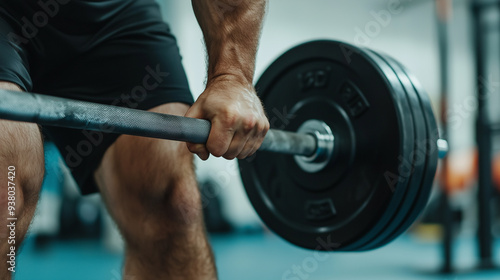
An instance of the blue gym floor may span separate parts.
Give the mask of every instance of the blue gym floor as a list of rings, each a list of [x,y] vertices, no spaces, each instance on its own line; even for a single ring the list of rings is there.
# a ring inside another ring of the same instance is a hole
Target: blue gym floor
[[[300,249],[290,245],[273,235],[267,234],[234,234],[232,235],[215,235],[211,237],[221,280],[303,280],[308,279],[315,280],[338,279],[346,280],[357,279],[381,280],[444,279],[454,280],[500,279],[500,270],[485,271],[479,272],[474,270],[476,252],[474,239],[460,239],[455,245],[456,265],[460,270],[458,274],[447,276],[437,274],[440,264],[440,248],[438,243],[420,241],[410,236],[404,236],[386,247],[367,253],[348,253],[322,254],[318,255],[314,252]],[[18,262],[16,280],[120,280],[121,255],[107,253],[97,241],[57,241],[41,251],[35,250],[33,240],[29,239],[25,244]],[[305,265],[306,270],[302,269],[302,275],[285,274],[295,266],[301,267]],[[500,258],[500,245],[498,241],[495,252]],[[137,278],[124,277],[123,280],[141,280]]]

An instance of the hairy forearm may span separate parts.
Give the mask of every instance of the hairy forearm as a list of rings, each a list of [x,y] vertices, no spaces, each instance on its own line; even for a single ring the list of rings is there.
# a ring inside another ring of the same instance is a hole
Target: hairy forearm
[[[241,80],[242,83],[252,84],[255,68],[255,59],[267,0],[192,0],[194,11],[204,35],[208,56],[208,83],[219,77],[231,76]]]

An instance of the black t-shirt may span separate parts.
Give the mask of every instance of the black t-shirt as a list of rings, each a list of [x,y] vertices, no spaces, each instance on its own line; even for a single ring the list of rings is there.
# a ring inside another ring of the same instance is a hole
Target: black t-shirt
[[[110,21],[119,12],[127,11],[129,14],[121,18],[128,18],[132,21],[138,18],[145,18],[130,11],[136,10],[142,12],[146,11],[156,13],[159,9],[140,9],[146,6],[157,5],[154,0],[0,0],[0,7],[8,11],[17,22],[21,22],[27,28],[33,28],[40,29],[49,25],[67,34],[87,34],[96,32]],[[152,14],[153,17],[157,17],[157,14]],[[129,8],[134,5],[134,9]]]
[[[25,49],[29,56],[33,79],[43,80],[47,73],[53,72],[62,65],[69,58],[82,55],[100,46],[102,42],[118,42],[123,45],[123,40],[141,40],[138,30],[143,34],[163,36],[171,36],[167,25],[162,22],[160,10],[155,0],[0,0],[0,20],[10,25],[11,30],[5,32],[0,29],[0,33],[8,34],[10,41]]]

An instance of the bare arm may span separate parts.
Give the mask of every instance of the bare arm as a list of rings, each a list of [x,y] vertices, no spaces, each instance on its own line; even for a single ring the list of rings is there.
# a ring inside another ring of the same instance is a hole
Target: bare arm
[[[260,146],[269,128],[269,123],[265,115],[264,110],[252,84],[255,70],[255,59],[267,1],[263,0],[192,0],[193,6],[196,16],[204,35],[208,56],[207,87],[185,116],[190,117],[207,119],[212,122],[212,129],[206,145],[200,145],[188,144],[189,150],[204,160],[211,154],[229,159],[244,158],[253,154]]]
[[[255,64],[255,58],[267,0],[192,0],[194,11],[204,35],[209,59],[208,74],[208,81],[223,75],[232,75],[239,78],[244,82],[251,84],[253,79]]]

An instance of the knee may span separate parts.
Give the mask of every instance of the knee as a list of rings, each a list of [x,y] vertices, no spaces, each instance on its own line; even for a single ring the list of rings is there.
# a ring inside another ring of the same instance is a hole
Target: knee
[[[199,190],[194,176],[190,177],[169,180],[164,186],[165,191],[162,196],[156,196],[157,192],[144,195],[141,203],[150,206],[145,211],[150,214],[154,213],[151,217],[150,224],[158,225],[158,229],[162,232],[182,231],[188,229],[199,226],[203,222],[202,205]]]
[[[167,210],[164,216],[169,217],[168,222],[176,226],[187,227],[198,226],[203,220],[202,203],[200,198],[201,196],[196,182],[194,178],[187,178],[172,182],[170,186],[166,187],[171,191],[166,198],[165,205],[167,206]]]
[[[199,193],[196,184],[193,180],[179,180],[174,180],[164,186],[167,191],[163,196],[154,196],[158,193],[145,192],[130,199],[125,203],[121,203],[119,206],[115,203],[107,205],[116,208],[110,209],[116,220],[129,247],[134,248],[144,246],[147,244],[155,244],[159,245],[172,242],[176,242],[182,236],[189,238],[190,233],[197,232],[204,227],[202,210]]]
[[[111,204],[118,207],[125,201],[130,201],[138,204],[144,211],[155,214],[161,222],[189,225],[200,221],[201,217],[201,207],[200,196],[194,169],[193,156],[187,149],[184,143],[139,139],[143,142],[147,141],[151,145],[147,145],[131,142],[138,139],[132,138],[127,141],[128,146],[123,146],[124,141],[118,142],[110,157],[105,158],[105,161],[109,159],[110,163],[104,162],[102,165],[113,166],[107,170],[114,170],[115,178],[112,182],[102,169],[96,175],[98,181],[105,187],[100,189],[110,199],[114,200]],[[137,153],[118,153],[118,151],[137,151]],[[122,190],[126,190],[125,194]]]
[[[0,152],[0,181],[9,183],[0,185],[0,206],[2,210],[6,209],[10,202],[15,202],[15,210],[16,215],[21,215],[26,208],[34,208],[38,198],[38,194],[42,184],[44,173],[44,160],[42,139],[41,134],[37,125],[16,122],[0,121]]]

